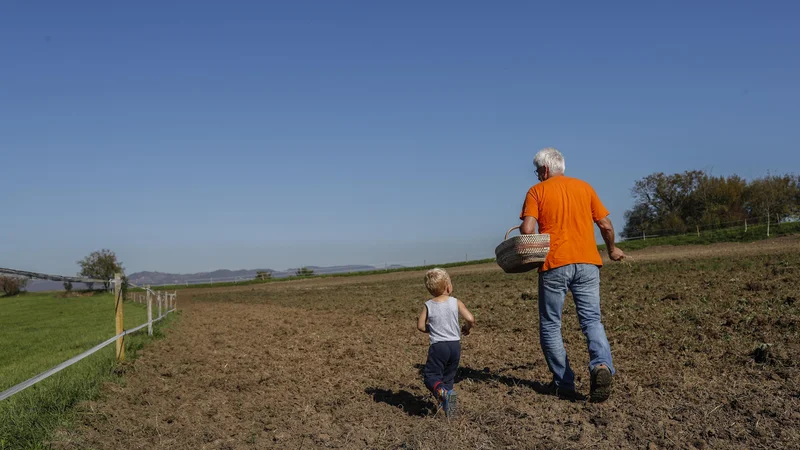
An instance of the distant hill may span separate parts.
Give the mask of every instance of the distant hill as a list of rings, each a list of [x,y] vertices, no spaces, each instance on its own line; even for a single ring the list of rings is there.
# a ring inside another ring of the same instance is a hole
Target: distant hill
[[[295,275],[298,268],[291,268],[283,271],[279,271],[272,269],[254,269],[232,270],[222,269],[210,272],[205,272],[186,274],[180,274],[156,272],[139,272],[131,274],[129,278],[131,282],[138,285],[183,284],[191,284],[208,283],[213,281],[228,282],[239,280],[253,280],[259,271],[270,272],[273,278],[283,278]],[[306,266],[317,275],[368,271],[382,269],[373,266],[365,265],[344,265],[342,266]],[[403,267],[396,265],[391,265],[389,269]]]
[[[214,282],[232,282],[238,280],[253,280],[259,271],[270,272],[274,278],[283,278],[295,275],[297,268],[291,268],[283,271],[278,271],[271,269],[252,269],[232,270],[222,269],[213,271],[187,274],[181,274],[147,271],[137,272],[129,275],[129,279],[133,284],[140,285],[189,284],[196,284]],[[384,269],[395,269],[405,267],[400,265],[390,265],[386,267],[378,267],[367,265],[345,265],[341,266],[306,266],[317,275],[368,271]],[[32,292],[63,290],[63,283],[41,280],[31,280],[25,290]],[[73,289],[86,289],[85,284],[75,284]],[[94,285],[95,290],[100,286]]]
[[[205,272],[186,274],[180,274],[156,272],[139,272],[131,274],[129,278],[131,282],[138,285],[183,284],[191,284],[208,283],[212,281],[227,282],[239,280],[253,280],[259,271],[270,272],[274,278],[283,278],[295,275],[298,268],[291,268],[281,271],[270,269],[254,269],[232,270],[222,269],[210,272]],[[307,266],[307,268],[313,270],[316,275],[332,274],[337,273],[359,272],[377,270],[386,268],[390,269],[403,268],[399,265],[393,265],[386,267],[378,267],[367,265],[344,265],[342,266]]]

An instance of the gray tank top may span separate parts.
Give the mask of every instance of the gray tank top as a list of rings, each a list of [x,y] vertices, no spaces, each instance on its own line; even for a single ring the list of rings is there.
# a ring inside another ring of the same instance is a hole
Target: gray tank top
[[[430,345],[440,342],[455,341],[460,341],[460,331],[459,324],[458,301],[455,297],[450,297],[445,302],[436,302],[429,300],[425,303],[429,325]]]

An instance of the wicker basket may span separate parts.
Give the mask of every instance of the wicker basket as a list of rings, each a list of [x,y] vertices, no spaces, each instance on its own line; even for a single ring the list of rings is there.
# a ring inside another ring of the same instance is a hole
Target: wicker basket
[[[520,235],[509,238],[509,233],[515,229],[521,228],[518,226],[512,228],[506,233],[505,240],[496,247],[495,251],[497,264],[507,273],[518,273],[527,272],[538,268],[543,265],[546,256],[549,251],[550,245],[550,234],[536,234]]]

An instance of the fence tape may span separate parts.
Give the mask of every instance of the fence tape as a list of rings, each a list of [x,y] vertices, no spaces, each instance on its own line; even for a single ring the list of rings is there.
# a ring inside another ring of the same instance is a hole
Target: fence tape
[[[39,382],[72,365],[116,341],[119,338],[137,331],[147,326],[148,322],[125,331],[82,353],[44,372],[14,386],[7,390],[0,393],[0,401],[5,399]],[[171,312],[176,311],[173,309],[168,311],[163,315],[153,320],[154,323],[162,319]]]

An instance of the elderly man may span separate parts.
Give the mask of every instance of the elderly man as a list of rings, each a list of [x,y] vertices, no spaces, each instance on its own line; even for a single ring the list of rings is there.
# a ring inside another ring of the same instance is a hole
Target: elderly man
[[[550,235],[550,250],[539,272],[538,291],[540,342],[548,366],[553,375],[553,385],[557,395],[571,398],[575,397],[574,373],[570,367],[561,333],[562,310],[567,290],[572,292],[581,329],[588,342],[590,379],[590,400],[594,402],[606,401],[611,393],[612,377],[615,372],[610,348],[601,319],[599,286],[602,261],[595,240],[593,223],[599,227],[611,260],[620,262],[625,256],[623,251],[615,246],[614,230],[607,211],[591,186],[586,182],[565,176],[565,162],[562,154],[554,148],[546,148],[535,154],[534,161],[539,182],[528,191],[521,214],[521,234],[534,234],[538,223],[539,233]]]

